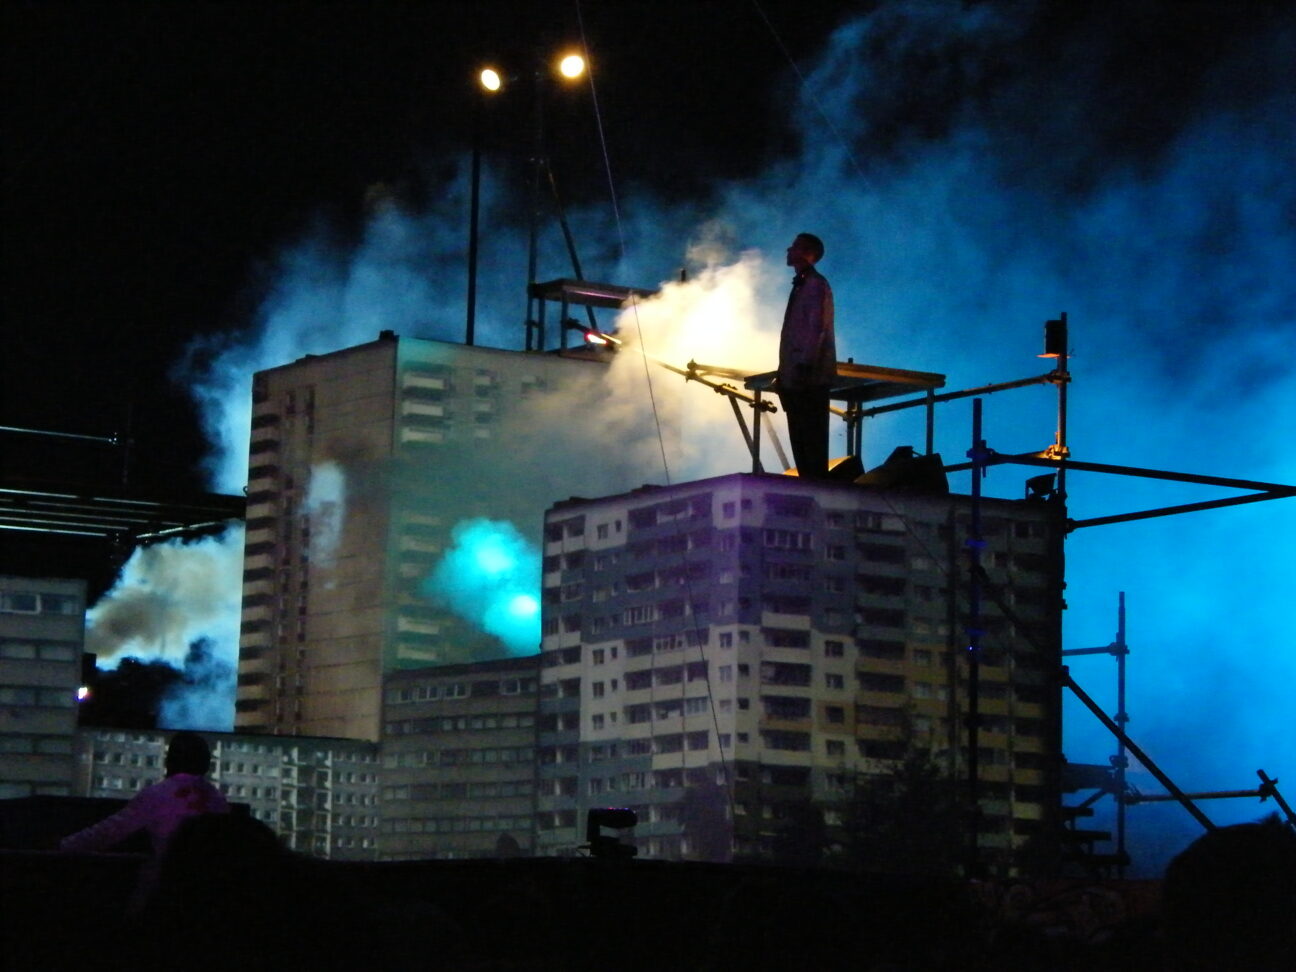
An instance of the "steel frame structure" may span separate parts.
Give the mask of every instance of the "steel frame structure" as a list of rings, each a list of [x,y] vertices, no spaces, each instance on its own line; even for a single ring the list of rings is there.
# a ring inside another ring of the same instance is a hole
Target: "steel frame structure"
[[[1071,379],[1067,364],[1067,314],[1046,323],[1046,357],[1056,357],[1056,368],[1044,375],[937,395],[930,389],[925,396],[857,411],[852,417],[856,422],[868,417],[918,406],[927,410],[927,454],[933,454],[934,404],[973,397],[972,442],[967,461],[943,466],[945,473],[969,471],[973,474],[971,536],[967,539],[969,619],[967,627],[969,670],[968,763],[970,797],[973,807],[977,806],[977,731],[979,718],[976,687],[979,656],[980,606],[985,573],[978,559],[983,541],[979,534],[980,481],[992,465],[1014,464],[1055,470],[1057,507],[1063,513],[1064,536],[1083,528],[1198,511],[1269,500],[1296,497],[1296,486],[1241,479],[1072,460],[1067,443],[1067,392]],[[1059,682],[1073,693],[1118,740],[1118,751],[1113,763],[1117,773],[1118,857],[1126,857],[1124,806],[1145,802],[1175,800],[1208,831],[1215,826],[1195,804],[1195,800],[1228,797],[1273,797],[1293,827],[1296,817],[1277,789],[1278,781],[1257,770],[1261,785],[1254,790],[1187,793],[1180,789],[1126,733],[1125,682],[1124,600],[1122,595],[1116,643],[1103,648],[1063,650],[1062,655],[1113,653],[1118,659],[1118,703],[1115,717],[1109,716],[1078,684],[1066,666],[1060,667]],[[1248,490],[1244,495],[1075,520],[1065,516],[1067,471],[1072,470]],[[1057,420],[1054,444],[1040,453],[1000,454],[988,448],[981,432],[981,395],[1041,384],[1052,384],[1058,389]],[[1128,751],[1167,789],[1165,795],[1128,794],[1125,781]],[[972,870],[976,869],[976,838],[973,826],[970,854]],[[1016,624],[1012,611],[1001,604],[1007,616]]]

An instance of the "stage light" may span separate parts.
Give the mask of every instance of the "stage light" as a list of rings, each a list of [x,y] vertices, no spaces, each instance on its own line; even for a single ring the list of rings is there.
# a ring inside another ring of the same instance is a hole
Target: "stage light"
[[[585,61],[580,55],[574,54],[570,54],[562,58],[559,64],[559,70],[562,75],[569,79],[575,79],[580,77],[585,71]]]
[[[586,847],[594,857],[618,859],[630,858],[637,855],[637,848],[632,845],[622,844],[617,836],[602,835],[601,829],[605,827],[614,830],[624,830],[634,827],[637,823],[637,813],[629,808],[604,807],[588,809],[586,835],[588,843]]]
[[[614,336],[583,324],[572,318],[568,318],[563,321],[563,325],[566,330],[575,331],[581,334],[584,342],[589,345],[604,347],[615,349],[621,345],[622,341]]]
[[[1047,474],[1026,479],[1026,499],[1036,501],[1045,500],[1052,497],[1056,489],[1056,474]]]
[[[1065,314],[1061,319],[1049,320],[1045,322],[1045,351],[1037,357],[1046,358],[1058,358],[1067,353],[1067,328]]]
[[[480,83],[484,89],[494,92],[500,90],[502,86],[502,79],[500,74],[495,70],[491,68],[487,68],[482,70],[479,76]]]

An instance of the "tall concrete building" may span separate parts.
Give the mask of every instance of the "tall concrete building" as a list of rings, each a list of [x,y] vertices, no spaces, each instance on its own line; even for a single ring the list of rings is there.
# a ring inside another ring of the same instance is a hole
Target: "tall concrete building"
[[[71,795],[73,784],[77,694],[81,681],[81,665],[84,642],[85,582],[78,580],[0,576],[0,799],[44,795]]]
[[[804,829],[806,807],[817,808],[828,843],[842,837],[856,784],[892,773],[909,752],[924,752],[951,778],[965,777],[968,764],[967,559],[971,501],[967,496],[804,481],[781,476],[731,475],[670,487],[560,503],[546,514],[544,555],[542,690],[538,760],[538,851],[562,855],[584,842],[585,815],[592,806],[630,806],[639,814],[635,837],[644,856],[673,859],[769,857],[783,836]],[[1056,826],[1060,753],[1060,690],[1052,675],[1060,661],[1061,541],[1053,503],[984,499],[980,508],[987,579],[996,585],[997,600],[986,597],[979,687],[979,848],[983,859],[1004,869],[1030,837]]]
[[[383,335],[373,342],[261,372],[254,376],[242,622],[235,728],[241,731],[379,740],[384,673],[433,665],[462,664],[537,652],[539,639],[538,605],[521,590],[534,590],[540,538],[544,507],[576,492],[621,490],[652,475],[602,446],[606,432],[590,404],[601,401],[607,362],[586,352],[517,352]],[[509,570],[526,577],[522,589],[508,588]],[[453,569],[443,564],[458,543],[462,558]]]

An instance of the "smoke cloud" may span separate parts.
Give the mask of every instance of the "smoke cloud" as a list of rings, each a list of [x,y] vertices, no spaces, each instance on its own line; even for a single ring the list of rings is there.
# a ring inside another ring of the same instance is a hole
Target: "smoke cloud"
[[[190,542],[175,541],[137,549],[126,563],[116,584],[87,614],[86,650],[96,655],[99,669],[115,670],[125,658],[169,665],[179,678],[166,689],[158,715],[164,728],[226,730],[233,726],[234,672],[237,665],[243,541],[242,525],[229,527],[223,535]]]
[[[1296,55],[1296,20],[1289,11],[1208,12],[1210,24],[1189,23],[1175,4],[1105,7],[895,0],[841,28],[807,71],[806,102],[770,105],[771,116],[793,118],[801,150],[759,179],[716,186],[708,201],[665,202],[640,187],[623,195],[625,252],[610,244],[618,233],[605,210],[569,211],[577,241],[599,241],[584,257],[588,277],[641,286],[675,278],[682,263],[693,276],[616,319],[621,336],[666,361],[771,368],[787,275],[776,256],[797,231],[814,231],[828,243],[822,268],[836,291],[839,354],[861,362],[945,373],[952,389],[1040,374],[1041,322],[1066,309],[1072,322],[1071,451],[1077,459],[1295,483],[1296,375],[1289,360],[1296,292],[1296,184],[1290,178],[1291,145],[1296,144],[1296,95],[1287,79]],[[1255,768],[1296,779],[1296,736],[1285,729],[1296,668],[1287,621],[1296,503],[1284,501],[1077,531],[1068,542],[1068,647],[1106,645],[1113,638],[1117,592],[1129,592],[1130,732],[1186,790],[1252,786]],[[251,372],[373,339],[382,327],[410,336],[458,340],[464,316],[461,257],[467,181],[459,176],[419,213],[380,201],[365,235],[353,245],[316,226],[263,274],[271,283],[252,331],[194,349],[189,371],[213,441],[213,485],[231,492],[244,485]],[[603,433],[619,450],[617,409],[658,409],[677,432],[666,439],[674,479],[746,468],[731,414],[717,395],[650,367],[627,349],[596,399]],[[477,339],[499,347],[521,345],[525,246],[509,188],[492,183],[487,164]],[[1076,473],[1068,480],[1075,519],[1215,497],[1227,491]],[[1038,451],[1053,442],[1054,391],[1036,387],[986,399],[986,439],[999,452]],[[1152,869],[1195,836],[1195,826],[1176,806],[1131,810],[1132,848],[1142,868]],[[865,432],[866,463],[878,463],[896,445],[923,442],[920,415],[901,413],[873,421]],[[1115,744],[1087,713],[1068,706],[1065,749],[1072,760],[1104,763]],[[937,449],[953,459],[969,448],[969,404],[946,405],[937,416]],[[169,627],[126,608],[103,620],[113,645],[143,644],[137,630]],[[1110,710],[1114,702],[1114,665],[1086,657],[1072,672]],[[541,238],[541,278],[569,275],[555,227]],[[996,469],[986,483],[991,495],[1018,497],[1030,470]],[[1206,808],[1220,823],[1255,818],[1264,807],[1236,800]],[[193,638],[152,638],[180,658]],[[540,422],[571,408],[566,401],[534,412]],[[471,590],[441,595],[466,606]]]
[[[346,509],[346,477],[342,466],[336,462],[323,462],[312,467],[305,503],[305,512],[311,517],[310,554],[312,562],[327,567],[332,565],[342,533]]]
[[[201,638],[191,644],[180,670],[179,680],[171,684],[162,696],[159,708],[159,728],[217,731],[230,731],[233,727],[233,703],[236,685],[237,653],[232,656],[209,638]]]

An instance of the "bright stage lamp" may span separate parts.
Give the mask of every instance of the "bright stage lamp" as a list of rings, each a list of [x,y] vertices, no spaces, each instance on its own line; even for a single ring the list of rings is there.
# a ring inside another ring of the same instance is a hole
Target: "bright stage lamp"
[[[563,58],[559,65],[559,69],[562,75],[567,78],[572,79],[578,78],[584,73],[585,67],[585,61],[580,55],[572,54]]]
[[[498,91],[502,86],[502,79],[498,72],[491,68],[486,68],[480,72],[479,79],[482,87],[489,91]]]

